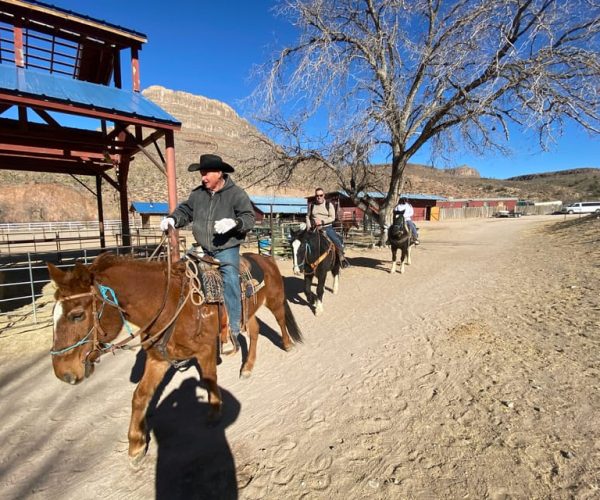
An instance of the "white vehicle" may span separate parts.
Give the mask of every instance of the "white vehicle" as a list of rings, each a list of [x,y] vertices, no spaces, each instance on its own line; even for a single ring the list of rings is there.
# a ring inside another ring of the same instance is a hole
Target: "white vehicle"
[[[570,214],[596,213],[600,213],[600,201],[595,201],[591,202],[580,202],[571,204],[561,210],[565,213]]]

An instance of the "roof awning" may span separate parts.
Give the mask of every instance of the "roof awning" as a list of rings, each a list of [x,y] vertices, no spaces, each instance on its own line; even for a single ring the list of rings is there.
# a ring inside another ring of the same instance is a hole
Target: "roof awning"
[[[0,65],[0,102],[8,104],[38,106],[50,110],[118,121],[125,118],[134,123],[151,127],[163,126],[164,128],[177,129],[181,128],[181,123],[157,105],[137,92],[120,89],[35,71],[14,66]]]

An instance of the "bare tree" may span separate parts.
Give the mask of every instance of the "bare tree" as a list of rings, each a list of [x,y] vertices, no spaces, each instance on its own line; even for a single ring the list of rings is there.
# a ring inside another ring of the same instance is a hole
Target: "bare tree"
[[[341,185],[354,195],[369,183],[368,160],[374,152],[384,152],[391,161],[391,173],[379,220],[383,226],[389,219],[403,185],[405,168],[410,158],[427,145],[435,155],[461,150],[480,152],[492,149],[505,151],[509,138],[509,124],[537,130],[541,146],[546,147],[561,133],[566,121],[573,121],[591,133],[599,132],[600,53],[599,49],[600,0],[284,0],[277,10],[298,28],[299,40],[277,54],[276,58],[262,69],[262,82],[253,96],[264,105],[261,117],[279,133],[277,140],[294,158],[319,158],[325,167],[339,171]],[[327,130],[317,137],[308,133],[319,118],[327,119]],[[297,159],[289,168],[298,166]]]

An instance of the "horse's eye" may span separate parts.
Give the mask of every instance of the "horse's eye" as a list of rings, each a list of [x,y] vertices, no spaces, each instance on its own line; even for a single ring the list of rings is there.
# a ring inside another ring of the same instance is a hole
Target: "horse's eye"
[[[67,317],[70,322],[75,323],[83,321],[85,317],[85,311],[84,309],[80,307],[76,307],[67,314]]]

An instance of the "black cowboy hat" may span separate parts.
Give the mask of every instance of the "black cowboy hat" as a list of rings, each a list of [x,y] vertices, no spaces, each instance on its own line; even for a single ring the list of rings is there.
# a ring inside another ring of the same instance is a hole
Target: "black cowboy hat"
[[[230,165],[222,160],[220,156],[212,154],[205,154],[200,156],[199,163],[193,163],[188,166],[188,171],[192,172],[195,171],[202,170],[221,171],[226,173],[230,173],[234,172],[234,168]]]

